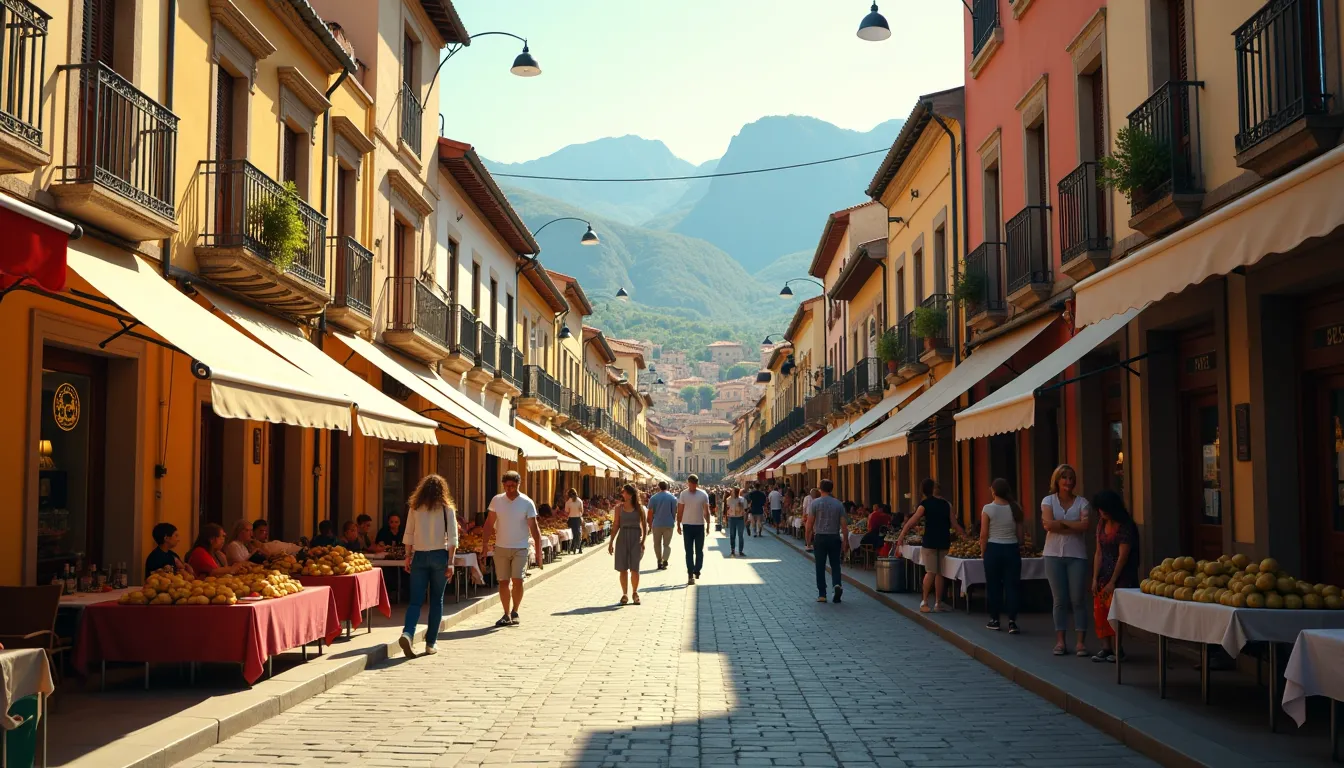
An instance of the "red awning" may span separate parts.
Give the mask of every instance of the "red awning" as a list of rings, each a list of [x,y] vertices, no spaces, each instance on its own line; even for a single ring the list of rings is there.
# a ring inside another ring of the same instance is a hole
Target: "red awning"
[[[758,475],[777,468],[786,462],[790,458],[819,439],[824,432],[821,430],[816,430],[795,444],[785,449],[780,451],[772,458],[770,462],[759,470]]]
[[[0,231],[3,235],[3,241],[0,245],[0,290],[6,289],[23,280],[29,280],[46,290],[54,292],[64,289],[66,278],[66,250],[69,240],[82,236],[82,229],[77,225],[8,196],[0,195]]]

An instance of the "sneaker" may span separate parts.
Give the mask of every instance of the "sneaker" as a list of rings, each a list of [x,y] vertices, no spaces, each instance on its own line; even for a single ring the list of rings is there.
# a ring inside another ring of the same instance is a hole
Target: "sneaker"
[[[498,628],[511,626],[513,622],[510,617],[506,614],[493,625]]]
[[[515,610],[511,612],[509,617],[510,619],[511,626],[515,626],[519,625],[519,613]]]
[[[730,557],[736,557],[737,555],[736,551],[730,551]]]
[[[834,603],[841,603],[842,601],[843,588],[837,585],[834,589],[834,595],[832,601]]]
[[[826,603],[827,599],[825,595],[821,595],[817,598],[816,602],[821,603]]]
[[[402,634],[399,639],[399,645],[403,652],[406,658],[414,658],[415,654],[413,650],[413,640],[411,636],[406,634]]]
[[[1112,651],[1106,649],[1102,649],[1090,658],[1091,660],[1096,663],[1114,662]]]
[[[422,653],[425,655],[433,655],[437,654],[437,650],[435,646],[427,645]]]
[[[688,585],[695,585],[696,581],[696,578],[694,574],[690,574],[688,578]]]
[[[1008,626],[1008,633],[1016,635],[1021,633],[1015,621],[1009,621]]]
[[[1001,625],[1000,620],[996,619],[992,619],[986,624],[986,628],[990,630],[997,631],[1001,630]]]

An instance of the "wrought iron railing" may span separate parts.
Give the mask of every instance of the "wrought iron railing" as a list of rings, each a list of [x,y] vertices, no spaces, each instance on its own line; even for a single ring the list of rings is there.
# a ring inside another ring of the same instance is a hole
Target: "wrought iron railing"
[[[391,310],[389,317],[388,331],[412,331],[447,349],[449,340],[448,304],[436,294],[432,288],[414,277],[402,276],[387,277],[387,294],[390,298]]]
[[[46,74],[46,49],[49,15],[25,0],[0,0],[0,129],[41,148],[43,144],[42,84]]]
[[[920,336],[919,340],[921,347],[926,339],[932,340],[935,347],[944,348],[949,346],[955,335],[954,331],[957,320],[954,297],[947,294],[932,294],[924,299],[920,304],[921,309],[938,311],[942,313],[943,321],[936,335]]]
[[[77,152],[74,164],[60,166],[60,182],[65,183],[96,183],[167,219],[175,219],[175,178],[178,117],[102,62],[66,65],[60,68],[70,74],[68,98],[77,102],[78,118],[74,127]],[[66,125],[66,141],[70,142],[71,124]],[[324,247],[319,239],[318,252]]]
[[[522,356],[506,338],[500,337],[498,342],[497,356],[498,364],[495,377],[503,379],[516,387],[521,388],[522,366]]]
[[[570,402],[566,411],[570,418],[582,425],[586,426],[588,419],[588,410],[584,398],[576,393],[571,393],[570,398]]]
[[[897,366],[918,362],[923,350],[923,339],[915,333],[915,315],[912,311],[899,321],[896,328],[900,358]]]
[[[823,389],[812,396],[804,405],[805,421],[814,423],[825,420],[832,413],[839,409],[832,389]]]
[[[1165,170],[1150,188],[1135,191],[1130,198],[1132,214],[1137,214],[1169,194],[1190,194],[1199,192],[1198,168],[1192,145],[1192,138],[1198,130],[1197,114],[1191,94],[1204,83],[1196,81],[1170,81],[1160,87],[1144,102],[1128,115],[1129,127],[1144,134],[1161,147]]]
[[[1082,253],[1109,249],[1109,242],[1105,203],[1106,191],[1101,182],[1101,168],[1099,163],[1086,160],[1058,184],[1061,261],[1066,263]]]
[[[423,108],[415,91],[409,84],[403,83],[401,98],[402,109],[400,131],[400,139],[406,143],[418,156],[421,151]]]
[[[260,212],[287,194],[283,186],[245,160],[201,161],[199,166],[205,205],[205,222],[200,235],[202,246],[223,248],[244,247],[263,259],[275,263],[264,238],[264,219]],[[327,218],[300,199],[297,203],[298,215],[306,230],[306,242],[285,271],[322,290],[327,289],[326,266],[326,240]]]
[[[971,12],[972,16],[972,59],[978,54],[993,35],[995,30],[999,27],[999,17],[998,0],[972,0]]]
[[[461,304],[456,304],[450,307],[451,332],[449,349],[451,353],[460,355],[470,358],[474,361],[479,352],[478,322],[473,313]]]
[[[868,395],[881,393],[883,386],[883,378],[881,372],[881,361],[875,357],[869,357],[861,360],[842,377],[841,388],[841,404],[846,405]]]
[[[563,412],[562,399],[564,395],[573,395],[566,387],[563,391],[558,381],[540,366],[534,365],[526,365],[522,380],[522,397],[537,399],[554,410]]]
[[[352,309],[367,317],[372,317],[372,276],[373,254],[352,237],[348,236],[328,237],[332,261],[335,267],[334,306]]]
[[[1237,151],[1242,152],[1265,140],[1303,116],[1327,111],[1330,95],[1326,90],[1326,71],[1319,0],[1271,0],[1234,32],[1238,80],[1239,128],[1235,141]]]
[[[1007,266],[1006,271],[1007,291],[1009,295],[1029,285],[1052,282],[1052,274],[1048,235],[1048,223],[1049,205],[1029,205],[1006,222],[1005,229],[1007,244]]]
[[[498,362],[498,339],[496,331],[488,326],[484,320],[478,320],[478,327],[479,347],[476,358],[476,365],[493,374],[497,370]]]
[[[965,313],[968,318],[987,312],[998,312],[1006,309],[1004,286],[1002,278],[1005,244],[1000,242],[984,242],[967,256],[965,265],[968,279],[973,280],[979,287],[975,295],[964,300]]]

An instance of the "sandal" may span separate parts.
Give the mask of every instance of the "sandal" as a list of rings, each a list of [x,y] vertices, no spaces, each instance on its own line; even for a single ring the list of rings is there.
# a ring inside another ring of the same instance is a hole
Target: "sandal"
[[[1090,657],[1092,655],[1085,646],[1078,646],[1075,650],[1075,656],[1082,658]]]
[[[1063,656],[1067,653],[1063,644],[1057,644],[1054,648],[1052,652],[1054,656]]]
[[[512,621],[508,615],[506,615],[496,622],[494,626],[499,628],[511,626]]]
[[[632,599],[633,605],[641,605],[640,598],[638,593],[634,593]]]
[[[627,596],[623,594],[620,600],[620,605],[624,605],[628,604],[629,600]]]

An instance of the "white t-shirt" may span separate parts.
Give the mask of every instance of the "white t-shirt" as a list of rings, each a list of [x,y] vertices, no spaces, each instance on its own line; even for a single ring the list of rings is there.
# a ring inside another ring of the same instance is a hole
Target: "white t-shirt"
[[[520,492],[515,499],[510,500],[506,494],[502,493],[494,497],[490,503],[489,510],[496,514],[496,548],[513,549],[527,549],[530,545],[530,532],[528,521],[538,516],[535,504],[527,495]]]
[[[727,503],[727,516],[735,518],[746,516],[749,503],[745,498],[739,497],[734,498],[730,498]]]
[[[584,503],[579,499],[571,499],[565,502],[565,510],[568,518],[579,518],[583,517],[584,511]]]
[[[235,540],[227,544],[224,551],[230,564],[231,565],[246,561],[250,558],[250,553],[245,544],[239,541]]]
[[[1071,532],[1065,533],[1047,532],[1043,552],[1043,556],[1076,558],[1087,559],[1085,531]],[[1051,510],[1053,519],[1072,522],[1087,521],[1090,509],[1086,499],[1076,496],[1068,509],[1064,509],[1057,495],[1051,494],[1042,500],[1041,505],[1043,509],[1048,506]]]
[[[1010,506],[991,502],[982,508],[982,526],[988,526],[988,542],[998,544],[1017,544],[1016,523]]]
[[[694,491],[688,489],[683,491],[678,498],[678,504],[683,506],[681,523],[687,525],[702,525],[706,523],[708,508],[708,495],[704,490],[698,489]]]
[[[778,510],[782,509],[782,494],[777,489],[771,491],[768,495],[769,508],[772,510]]]

